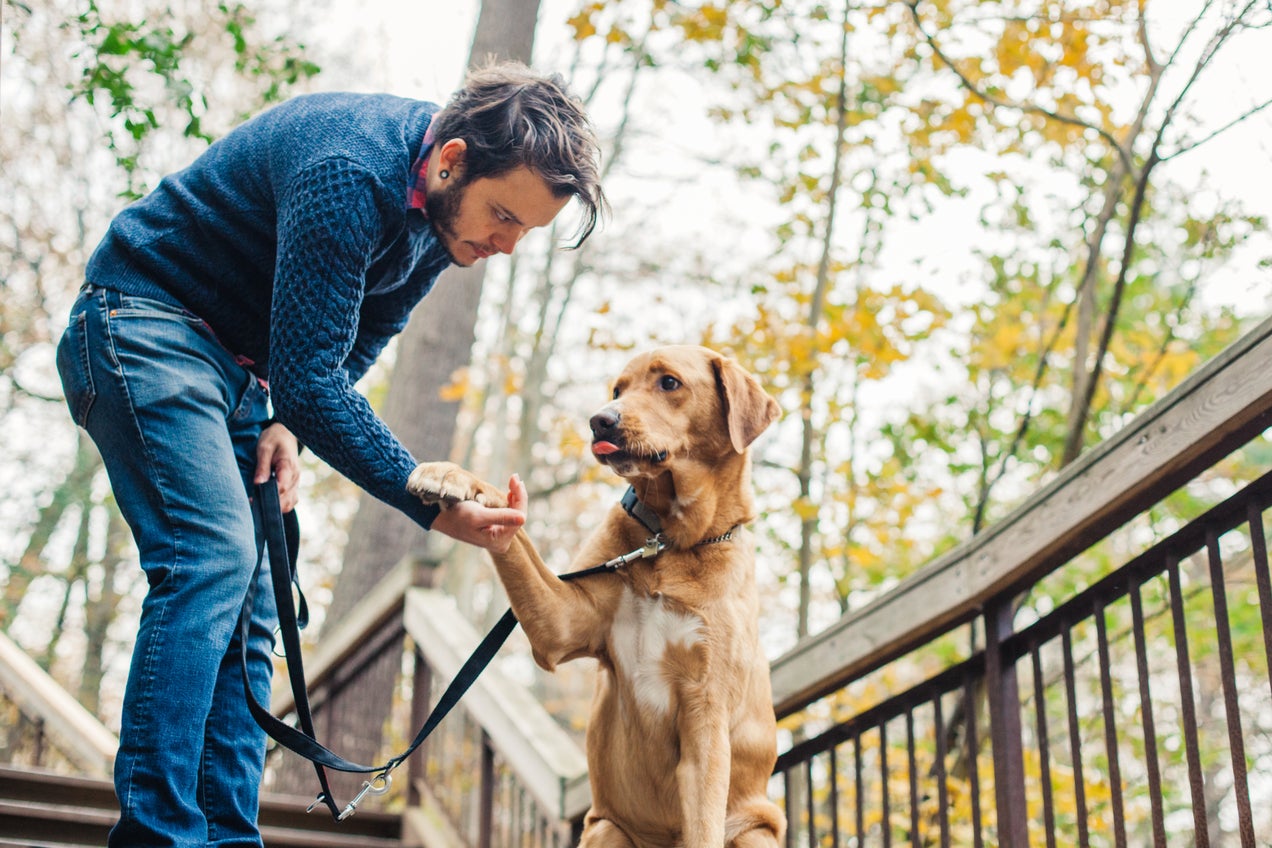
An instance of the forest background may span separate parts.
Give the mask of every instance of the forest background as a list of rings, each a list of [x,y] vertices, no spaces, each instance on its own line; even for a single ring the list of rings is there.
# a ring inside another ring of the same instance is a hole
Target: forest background
[[[741,359],[781,402],[786,415],[755,447],[764,649],[773,657],[873,598],[938,554],[993,522],[1266,315],[1271,302],[1272,8],[1267,2],[1020,0],[903,2],[542,0],[534,29],[533,65],[564,74],[587,103],[605,139],[604,174],[614,216],[579,252],[556,249],[569,227],[531,236],[515,256],[488,260],[468,366],[442,374],[420,403],[445,408],[455,421],[451,457],[496,481],[518,471],[532,488],[531,530],[556,568],[621,490],[589,457],[586,422],[627,355],[657,343],[703,342]],[[60,395],[52,355],[88,256],[114,213],[248,115],[304,90],[381,90],[440,102],[461,81],[481,3],[315,1],[300,21],[284,2],[4,1],[0,49],[0,411],[6,435],[0,454],[0,628],[114,728],[144,581],[90,441],[71,424]],[[308,454],[304,471],[302,581],[316,615],[309,639],[359,595],[347,575],[362,502],[353,488]],[[1261,439],[1064,574],[1054,589],[1091,580],[1126,547],[1163,535],[1268,466],[1272,451]],[[490,570],[472,550],[445,549],[445,586],[478,627],[504,609]],[[515,650],[505,662],[573,726],[589,683],[586,668],[544,681]],[[429,363],[396,347],[361,385],[378,405],[417,385]],[[419,311],[443,306],[436,292]]]

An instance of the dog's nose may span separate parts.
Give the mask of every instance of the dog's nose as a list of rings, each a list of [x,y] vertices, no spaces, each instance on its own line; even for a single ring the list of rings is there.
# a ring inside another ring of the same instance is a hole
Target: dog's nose
[[[613,434],[617,428],[620,421],[620,414],[615,410],[608,407],[593,415],[590,420],[590,425],[594,438],[599,438]]]

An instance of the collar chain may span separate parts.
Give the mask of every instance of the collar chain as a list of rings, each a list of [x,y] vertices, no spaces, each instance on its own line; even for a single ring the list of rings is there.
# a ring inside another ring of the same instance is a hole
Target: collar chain
[[[740,525],[736,524],[724,533],[714,537],[703,539],[696,543],[694,547],[698,547],[711,544],[723,542],[731,540],[734,532],[739,529]]]

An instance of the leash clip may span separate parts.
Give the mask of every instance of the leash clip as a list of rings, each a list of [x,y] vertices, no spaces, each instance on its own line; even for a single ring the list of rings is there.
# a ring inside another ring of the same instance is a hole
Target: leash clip
[[[306,813],[310,813],[321,803],[325,803],[326,799],[326,795],[325,792],[320,792],[315,799],[306,809]]]
[[[642,547],[616,557],[596,566],[596,570],[614,570],[637,558],[653,558],[666,547],[666,543],[659,534],[648,538]],[[579,576],[579,572],[570,577]]]
[[[362,790],[353,798],[339,815],[336,820],[342,821],[354,814],[358,805],[366,795],[382,795],[388,792],[392,783],[392,776],[386,771],[368,781],[364,781]]]

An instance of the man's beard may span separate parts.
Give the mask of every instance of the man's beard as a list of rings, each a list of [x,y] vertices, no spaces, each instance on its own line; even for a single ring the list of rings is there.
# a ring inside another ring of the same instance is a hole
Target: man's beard
[[[452,245],[459,245],[455,225],[463,195],[464,184],[457,177],[454,182],[442,190],[426,193],[424,210],[430,223],[437,232],[453,263],[459,265],[465,265],[455,255]]]

